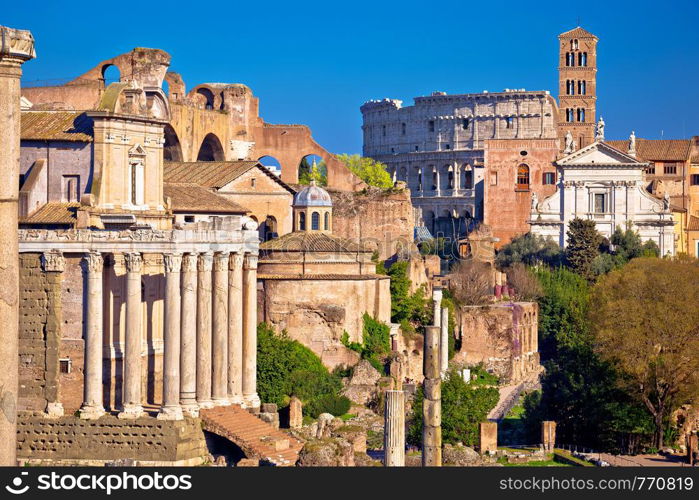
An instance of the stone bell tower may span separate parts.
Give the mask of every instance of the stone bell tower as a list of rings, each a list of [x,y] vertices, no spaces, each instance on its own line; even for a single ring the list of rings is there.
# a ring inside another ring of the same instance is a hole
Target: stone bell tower
[[[564,147],[564,138],[569,131],[572,135],[576,150],[594,142],[594,134],[596,119],[596,76],[597,70],[596,49],[598,38],[581,27],[577,27],[559,35],[559,106],[558,135],[562,151]]]

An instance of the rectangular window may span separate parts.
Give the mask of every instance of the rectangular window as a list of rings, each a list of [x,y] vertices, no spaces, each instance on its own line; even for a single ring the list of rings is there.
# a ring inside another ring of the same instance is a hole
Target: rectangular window
[[[59,369],[60,373],[67,374],[71,373],[72,363],[71,359],[69,358],[62,358],[60,359],[59,360]]]
[[[492,172],[490,175],[490,184],[494,186],[495,185],[497,185],[497,172]]]
[[[432,120],[431,119],[428,123],[428,126],[429,132],[434,132],[435,130],[435,122]]]
[[[677,173],[677,167],[676,163],[665,163],[664,166],[664,174],[667,175],[676,175]]]
[[[402,135],[406,135],[406,124],[404,123],[402,123]]]
[[[382,128],[382,134],[385,138],[386,134],[386,125],[383,125]]]
[[[604,194],[603,194],[598,193],[594,194],[594,212],[597,213],[605,213],[606,205],[606,195]]]
[[[192,215],[185,215],[184,217],[184,221],[187,223],[194,223],[195,221],[195,217]]]
[[[547,172],[543,174],[543,184],[546,185],[554,185],[555,183],[555,173],[551,172]]]
[[[514,121],[512,117],[506,117],[505,120],[506,127],[507,129],[511,129],[513,126],[513,121]]]
[[[62,186],[63,190],[62,197],[64,202],[78,202],[80,193],[79,179],[79,175],[64,175],[62,181]]]
[[[699,174],[692,174],[690,178],[690,185],[695,186],[699,186]]]
[[[469,119],[467,118],[462,120],[462,129],[465,130],[469,128]]]
[[[655,175],[655,164],[651,162],[646,170],[646,173],[649,175]]]

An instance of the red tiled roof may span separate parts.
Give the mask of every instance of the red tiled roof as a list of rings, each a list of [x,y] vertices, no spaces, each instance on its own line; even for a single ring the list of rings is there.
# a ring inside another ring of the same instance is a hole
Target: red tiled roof
[[[598,38],[593,34],[579,26],[578,27],[560,34],[558,37],[560,38],[565,37],[577,37],[582,38],[589,37]]]
[[[353,241],[321,232],[293,232],[260,244],[260,250],[270,251],[293,252],[333,252],[348,253],[365,252],[372,253],[370,250]]]
[[[190,183],[169,183],[167,182],[163,184],[164,196],[171,199],[173,210],[177,212],[220,213],[247,214],[249,210],[234,202],[225,197],[219,195],[206,188],[196,184]]]
[[[77,142],[92,142],[91,119],[81,112],[61,111],[22,111],[21,116],[21,140],[53,140]]]
[[[81,205],[77,202],[48,202],[28,216],[19,219],[19,224],[30,225],[52,225],[50,224],[73,225],[76,221],[76,214],[78,209]]]
[[[666,140],[662,139],[658,140],[638,139],[636,141],[637,159],[644,161],[688,161],[691,149],[691,140]],[[611,141],[606,141],[607,144],[627,154],[629,146],[629,140],[613,140]]]
[[[293,194],[295,191],[278,177],[256,161],[252,160],[241,160],[239,161],[221,161],[176,162],[168,161],[164,162],[164,181],[172,183],[190,183],[209,188],[220,189],[250,170],[257,167]]]

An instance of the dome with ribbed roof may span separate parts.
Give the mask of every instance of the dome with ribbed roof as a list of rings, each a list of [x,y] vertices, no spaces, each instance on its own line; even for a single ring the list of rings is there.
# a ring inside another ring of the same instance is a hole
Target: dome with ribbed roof
[[[328,192],[322,188],[318,186],[315,180],[312,180],[310,185],[302,189],[295,195],[293,205],[295,207],[332,207],[332,201]]]

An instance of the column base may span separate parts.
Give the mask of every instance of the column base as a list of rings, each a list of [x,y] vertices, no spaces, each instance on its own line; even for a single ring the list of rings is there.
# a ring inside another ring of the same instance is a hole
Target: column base
[[[261,401],[257,393],[250,395],[245,395],[243,396],[245,408],[256,409],[256,408],[260,408],[261,404]]]
[[[62,404],[58,402],[51,402],[47,404],[46,413],[46,417],[51,418],[58,418],[64,416],[64,409]]]
[[[226,398],[214,398],[213,401],[214,406],[229,406],[232,404],[230,400]]]
[[[214,402],[210,400],[206,401],[197,401],[197,406],[198,404],[199,409],[210,409],[214,407]]]
[[[240,395],[233,395],[229,397],[229,399],[232,405],[238,405],[243,406],[244,404],[244,400],[242,396]]]
[[[193,403],[182,403],[181,408],[184,416],[195,418],[199,418],[199,407],[196,403],[192,402]]]
[[[136,419],[141,417],[145,415],[142,405],[137,405],[131,404],[133,405],[125,405],[123,411],[116,416],[120,419]]]
[[[99,406],[84,405],[80,408],[79,413],[79,419],[92,420],[97,419],[101,417],[106,413],[103,407]]]
[[[161,409],[156,418],[159,420],[182,420],[184,417],[182,409],[180,406],[165,406],[161,408]]]

